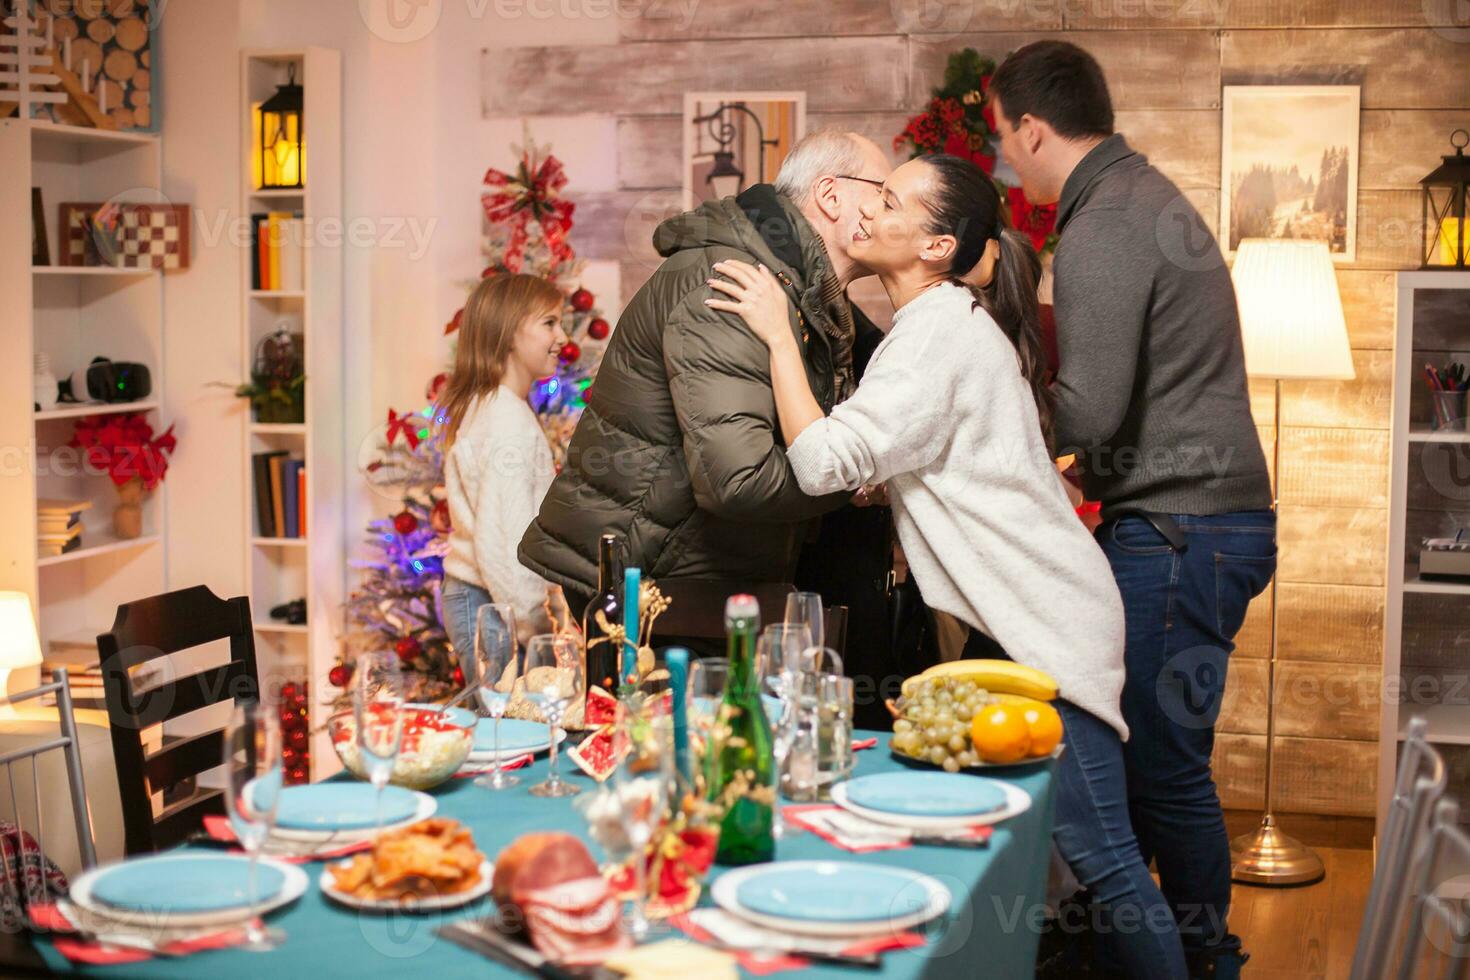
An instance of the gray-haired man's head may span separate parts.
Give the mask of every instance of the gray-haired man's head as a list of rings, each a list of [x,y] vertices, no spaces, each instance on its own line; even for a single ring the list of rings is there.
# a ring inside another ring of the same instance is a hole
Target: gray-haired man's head
[[[775,180],[777,190],[794,202],[823,241],[838,278],[845,282],[868,274],[847,255],[861,215],[859,209],[862,202],[879,194],[879,187],[892,169],[888,158],[876,144],[859,134],[834,128],[826,128],[810,133],[797,142],[785,159]]]

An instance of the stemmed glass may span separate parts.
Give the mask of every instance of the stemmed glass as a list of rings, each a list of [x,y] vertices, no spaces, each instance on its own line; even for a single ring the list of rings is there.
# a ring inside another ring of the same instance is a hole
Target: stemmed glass
[[[811,592],[794,592],[787,596],[784,623],[806,626],[810,634],[809,646],[823,646],[825,642],[825,615],[821,595]]]
[[[353,703],[356,738],[362,765],[376,791],[376,832],[381,833],[383,791],[389,781],[401,748],[403,727],[404,685],[398,659],[395,653],[388,651],[362,653],[358,658],[354,675]]]
[[[809,628],[805,625],[787,622],[766,625],[757,641],[757,662],[763,688],[780,701],[780,717],[772,720],[773,752],[777,766],[778,786],[786,770],[787,760],[795,739],[797,714],[792,677],[800,668],[800,656],[811,644]],[[785,820],[778,805],[775,809],[773,837],[780,839],[795,832]]]
[[[695,659],[690,665],[686,696],[687,716],[691,734],[697,737],[698,755],[695,760],[695,773],[703,776],[704,785],[699,787],[701,791],[707,787],[711,774],[707,767],[713,755],[714,727],[725,695],[729,673],[729,660],[721,657]]]
[[[570,637],[553,634],[543,634],[532,637],[527,647],[522,676],[522,690],[527,700],[538,706],[546,720],[551,743],[548,779],[530,788],[530,794],[543,797],[557,797],[575,795],[581,791],[579,787],[563,781],[559,776],[558,761],[557,729],[569,707],[581,697],[585,688],[584,672],[576,641]]]
[[[494,756],[492,772],[478,777],[473,783],[477,786],[497,791],[519,784],[519,777],[503,771],[499,745],[499,726],[515,691],[519,677],[517,658],[514,607],[500,603],[489,603],[479,607],[476,616],[475,649],[474,653],[480,701],[493,721],[492,747]]]
[[[263,952],[275,949],[286,939],[281,929],[263,927],[257,917],[257,866],[260,853],[273,826],[284,781],[280,720],[276,709],[265,707],[254,701],[246,701],[234,706],[224,734],[223,764],[226,771],[225,788],[226,806],[231,826],[249,861],[248,884],[249,917],[245,941],[239,948],[249,951]]]
[[[629,934],[636,941],[643,941],[651,930],[646,911],[647,890],[647,849],[654,833],[663,821],[670,796],[673,773],[672,719],[666,715],[637,719],[626,713],[619,723],[619,738],[627,738],[634,747],[617,763],[612,776],[612,788],[626,837],[635,877],[635,890],[628,921]]]

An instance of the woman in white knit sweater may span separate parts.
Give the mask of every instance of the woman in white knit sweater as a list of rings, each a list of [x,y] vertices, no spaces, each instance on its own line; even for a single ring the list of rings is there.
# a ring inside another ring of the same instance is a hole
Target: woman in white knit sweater
[[[445,439],[445,480],[452,525],[442,598],[445,626],[469,683],[475,683],[474,642],[477,609],[490,602],[510,604],[514,611],[520,641],[548,628],[544,609],[548,584],[519,563],[516,552],[520,538],[537,513],[555,472],[550,447],[528,400],[533,380],[554,373],[566,336],[561,326],[564,297],[554,285],[536,275],[506,274],[483,279],[466,303],[461,321],[454,369],[438,406]]]
[[[799,350],[801,331],[780,283],[768,270],[737,262],[717,263],[708,306],[737,313],[770,351],[772,386],[790,463],[803,490],[813,496],[885,483],[905,556],[926,601],[986,635],[1012,659],[1045,670],[1059,680],[1066,749],[1057,764],[1055,842],[1116,926],[1098,930],[1113,946],[1118,965],[1131,977],[1182,977],[1186,969],[1174,918],[1141,858],[1129,821],[1121,749],[1128,732],[1118,707],[1123,683],[1124,613],[1107,561],[1074,514],[1047,447],[1052,401],[1044,383],[1037,297],[1040,264],[1028,243],[1003,227],[999,197],[990,179],[971,163],[952,156],[929,156],[899,166],[866,204],[849,255],[878,274],[896,310],[893,329],[875,351],[856,393],[825,418],[810,389]],[[986,284],[972,291],[961,278]]]

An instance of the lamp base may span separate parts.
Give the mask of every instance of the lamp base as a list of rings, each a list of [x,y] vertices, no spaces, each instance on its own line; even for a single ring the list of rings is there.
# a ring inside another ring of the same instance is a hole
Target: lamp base
[[[1266,886],[1283,886],[1308,884],[1321,880],[1325,875],[1325,866],[1313,850],[1277,829],[1273,815],[1269,812],[1263,815],[1261,824],[1254,832],[1237,837],[1231,843],[1232,865],[1232,879],[1237,882]]]

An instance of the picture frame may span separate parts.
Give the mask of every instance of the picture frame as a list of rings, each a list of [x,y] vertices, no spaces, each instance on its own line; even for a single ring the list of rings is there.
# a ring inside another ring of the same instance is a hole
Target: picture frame
[[[717,153],[729,154],[728,162],[741,173],[740,190],[762,181],[771,183],[789,151],[806,132],[806,93],[802,91],[704,91],[684,93],[683,110],[683,205],[686,211],[722,195],[707,178],[718,163]]]
[[[42,191],[40,187],[33,187],[31,198],[32,222],[33,227],[32,242],[32,266],[50,266],[50,255]]]
[[[1222,90],[1220,246],[1229,257],[1244,237],[1325,239],[1335,263],[1355,261],[1356,245],[1361,87],[1356,85],[1226,85]]]

